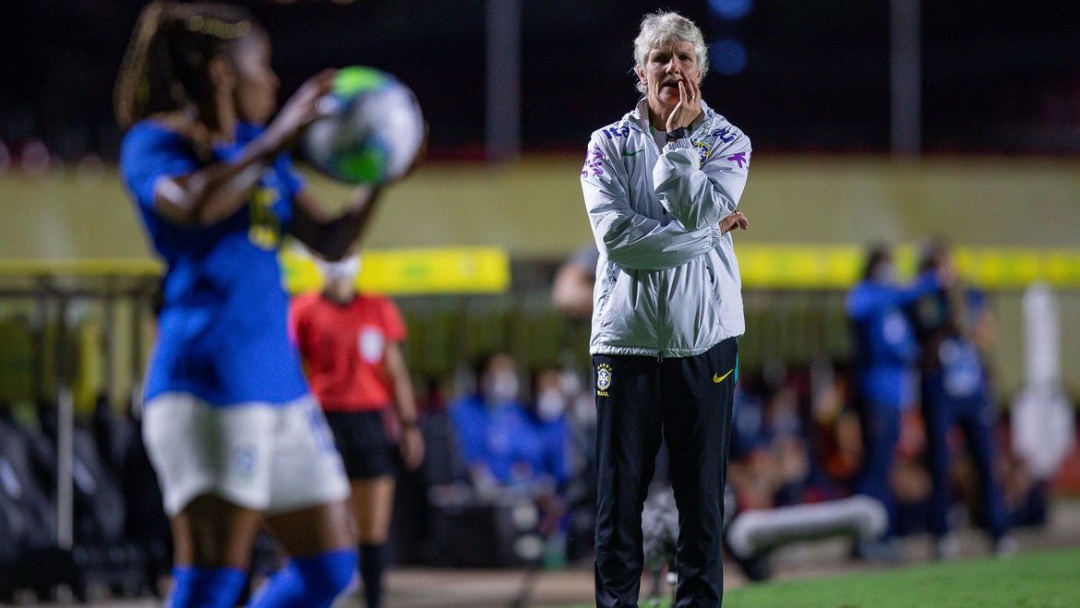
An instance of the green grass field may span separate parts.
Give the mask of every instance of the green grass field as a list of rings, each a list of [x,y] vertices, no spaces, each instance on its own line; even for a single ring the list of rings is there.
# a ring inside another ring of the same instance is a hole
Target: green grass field
[[[1016,555],[1008,558],[936,563],[857,574],[751,585],[727,591],[724,603],[726,608],[974,608],[1071,608],[1080,606],[1080,549],[1068,549]]]

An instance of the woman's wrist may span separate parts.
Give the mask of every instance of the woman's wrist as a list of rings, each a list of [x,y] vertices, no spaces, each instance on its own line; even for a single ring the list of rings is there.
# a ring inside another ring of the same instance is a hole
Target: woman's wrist
[[[689,137],[690,133],[688,127],[679,127],[666,133],[666,139],[668,143]]]

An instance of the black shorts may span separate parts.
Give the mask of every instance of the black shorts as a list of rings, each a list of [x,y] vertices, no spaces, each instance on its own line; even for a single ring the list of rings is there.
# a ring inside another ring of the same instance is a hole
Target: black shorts
[[[347,476],[351,480],[363,480],[392,475],[394,471],[390,453],[391,447],[385,433],[381,412],[376,411],[363,412],[326,412],[325,416],[343,460]]]

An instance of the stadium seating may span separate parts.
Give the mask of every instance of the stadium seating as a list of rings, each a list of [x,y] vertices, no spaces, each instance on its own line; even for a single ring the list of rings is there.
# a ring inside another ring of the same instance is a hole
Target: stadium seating
[[[129,441],[127,446],[118,446],[114,454],[125,456],[122,461],[102,456],[98,447],[113,439],[96,436],[90,428],[76,425],[73,435],[73,547],[61,547],[57,539],[56,481],[57,475],[55,407],[44,403],[39,410],[40,431],[17,423],[5,409],[0,421],[0,539],[0,602],[11,602],[19,592],[28,592],[40,599],[55,597],[63,586],[80,601],[87,602],[92,588],[106,589],[114,595],[140,594],[146,591],[156,592],[156,577],[167,569],[168,552],[159,538],[151,542],[143,526],[155,519],[146,509],[160,510],[160,500],[136,503],[140,508],[129,510],[125,491],[134,480],[142,487],[156,487],[156,479],[144,475],[124,478],[128,485],[121,485],[115,466],[135,469],[123,461],[133,460],[142,441]],[[119,426],[127,438],[139,436],[124,421]],[[130,534],[143,529],[141,535]],[[142,519],[129,517],[134,513]]]

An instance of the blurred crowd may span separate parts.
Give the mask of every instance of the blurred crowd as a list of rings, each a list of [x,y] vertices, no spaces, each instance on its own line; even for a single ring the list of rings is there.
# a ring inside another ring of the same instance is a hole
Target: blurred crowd
[[[739,369],[728,483],[735,515],[868,494],[885,502],[889,515],[888,532],[872,546],[853,546],[854,558],[895,559],[889,548],[899,536],[928,535],[940,559],[954,556],[950,533],[964,527],[985,528],[997,553],[1009,552],[1009,529],[1046,523],[1049,480],[1034,475],[1023,459],[1010,452],[1009,410],[999,408],[985,354],[993,345],[992,311],[985,297],[958,284],[943,247],[927,252],[922,275],[907,285],[897,279],[887,247],[870,253],[863,280],[848,296],[855,348],[851,359],[792,366],[775,360],[758,369]],[[392,453],[399,461],[390,546],[392,563],[466,567],[528,566],[554,568],[592,559],[595,499],[595,410],[590,369],[570,363],[525,369],[510,352],[489,352],[462,364],[454,378],[415,377],[418,421],[427,448],[422,466],[412,472],[401,466],[396,442],[402,433],[388,417],[386,427]],[[91,417],[76,418],[74,470],[74,545],[103,551],[83,554],[83,570],[122,590],[157,589],[155,578],[168,573],[169,533],[153,474],[141,445],[138,411],[101,401]],[[0,562],[17,565],[55,550],[58,461],[56,403],[41,403],[29,424],[13,415],[10,403],[0,409]],[[574,306],[572,280],[564,274],[555,280],[555,303],[572,317],[587,318],[590,307]],[[252,574],[272,571],[277,559],[271,542],[263,538]],[[591,294],[588,247],[565,267],[582,267],[580,292]],[[861,313],[869,289],[880,306],[872,316]],[[894,378],[881,370],[882,359],[900,371]],[[665,484],[666,464],[657,466],[656,484]],[[105,552],[107,547],[128,547],[127,553]],[[877,329],[859,324],[872,317]],[[137,570],[143,578],[124,578]]]

